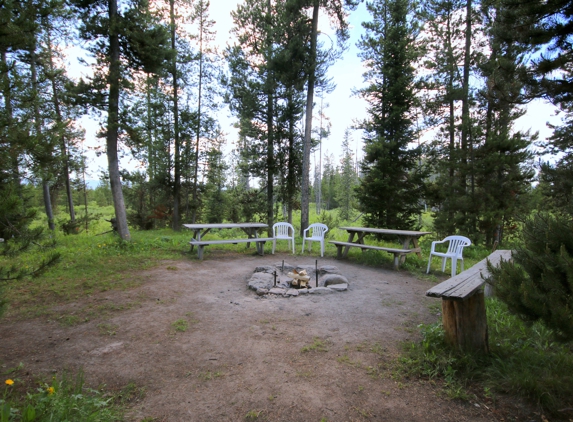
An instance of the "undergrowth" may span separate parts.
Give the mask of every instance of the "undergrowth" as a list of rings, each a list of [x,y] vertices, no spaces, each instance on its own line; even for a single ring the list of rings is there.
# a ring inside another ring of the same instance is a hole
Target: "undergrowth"
[[[428,325],[421,325],[422,341],[405,344],[405,352],[398,362],[398,374],[404,376],[417,376],[427,379],[443,381],[443,392],[453,398],[466,399],[470,398],[470,386],[474,392],[476,387],[482,391],[485,396],[495,399],[495,394],[505,393],[525,399],[553,415],[563,417],[573,406],[573,344],[562,344],[553,341],[552,332],[540,324],[526,325],[518,318],[508,312],[505,304],[495,299],[487,299],[486,304],[488,321],[490,354],[486,356],[455,352],[445,342],[441,322]]]

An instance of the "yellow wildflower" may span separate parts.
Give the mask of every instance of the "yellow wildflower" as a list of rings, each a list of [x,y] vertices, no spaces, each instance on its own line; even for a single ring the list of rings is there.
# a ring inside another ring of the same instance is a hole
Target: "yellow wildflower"
[[[54,387],[51,386],[47,388],[47,393],[50,395],[54,394],[55,390]]]
[[[6,385],[10,386],[14,384],[14,381],[11,379],[7,379],[5,382]]]

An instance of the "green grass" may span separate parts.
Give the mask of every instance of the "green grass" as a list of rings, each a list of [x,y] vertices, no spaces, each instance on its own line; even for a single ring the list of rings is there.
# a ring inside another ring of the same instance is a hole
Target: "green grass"
[[[102,391],[85,387],[83,374],[81,370],[76,376],[65,374],[59,377],[55,377],[49,382],[41,382],[35,387],[30,387],[23,385],[18,378],[3,380],[4,390],[0,400],[0,422],[19,421],[25,422],[72,421],[98,422],[117,421],[123,420],[122,412],[116,404],[113,397],[107,395]]]
[[[528,326],[516,317],[510,314],[503,303],[494,299],[487,299],[490,354],[486,356],[456,353],[445,344],[441,322],[421,327],[423,339],[420,343],[408,343],[397,367],[397,376],[417,376],[427,379],[440,379],[443,383],[443,391],[451,398],[469,399],[471,391],[482,391],[484,397],[495,398],[496,394],[505,393],[523,398],[553,415],[558,415],[560,409],[573,407],[573,344],[562,344],[554,342],[551,331],[538,323]]]
[[[327,352],[328,350],[326,341],[321,339],[317,337],[314,337],[313,342],[311,345],[307,345],[302,347],[301,349],[301,353],[316,352]]]

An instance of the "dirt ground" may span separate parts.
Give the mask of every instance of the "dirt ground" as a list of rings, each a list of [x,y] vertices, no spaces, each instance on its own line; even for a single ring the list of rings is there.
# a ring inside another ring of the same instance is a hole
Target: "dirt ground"
[[[351,262],[318,258],[318,265],[335,265],[350,282],[348,291],[288,298],[260,298],[245,286],[256,266],[277,264],[284,260],[291,265],[314,265],[316,257],[281,254],[263,256],[231,256],[211,250],[202,262],[194,258],[185,261],[165,262],[157,268],[134,275],[141,280],[141,286],[127,291],[108,291],[54,310],[56,314],[73,310],[83,322],[71,326],[46,318],[22,321],[0,320],[0,362],[3,372],[22,363],[29,378],[83,368],[87,383],[93,386],[105,384],[107,390],[116,391],[131,385],[128,420],[185,421],[442,421],[542,420],[524,407],[500,398],[495,405],[479,394],[468,402],[452,400],[441,394],[439,386],[432,382],[408,379],[392,379],[389,367],[400,352],[401,341],[418,338],[417,324],[435,322],[439,300],[425,297],[424,293],[433,283],[417,279],[405,272],[366,267]]]

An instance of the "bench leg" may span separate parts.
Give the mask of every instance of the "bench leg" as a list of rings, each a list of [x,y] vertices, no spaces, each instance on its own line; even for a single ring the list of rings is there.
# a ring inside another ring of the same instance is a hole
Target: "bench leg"
[[[479,292],[461,301],[442,298],[442,317],[446,341],[453,347],[458,350],[468,351],[486,354],[489,352],[488,337],[488,330],[484,296],[484,292]]]

